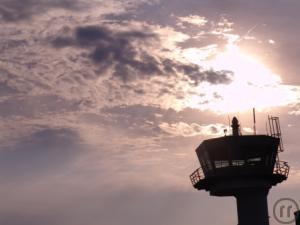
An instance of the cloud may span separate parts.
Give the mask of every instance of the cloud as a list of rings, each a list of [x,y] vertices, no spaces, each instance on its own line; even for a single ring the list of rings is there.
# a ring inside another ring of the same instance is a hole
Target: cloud
[[[2,109],[0,112],[0,117],[5,118],[15,116],[19,116],[31,118],[36,117],[40,115],[60,114],[68,112],[73,111],[79,110],[80,106],[80,102],[76,101],[68,100],[56,95],[37,95],[39,96],[10,97],[0,102],[0,106]]]
[[[130,75],[138,72],[140,77],[154,74],[158,74],[162,73],[156,58],[148,53],[142,48],[135,47],[141,45],[143,46],[151,43],[149,39],[154,39],[157,37],[152,33],[147,33],[143,31],[129,31],[119,32],[111,30],[106,27],[94,26],[76,27],[75,34],[75,39],[58,37],[52,42],[55,47],[59,47],[76,46],[84,48],[91,48],[91,52],[89,58],[98,66],[102,68],[114,67],[114,74],[123,80],[126,81],[130,80]]]
[[[155,31],[148,27],[148,31],[135,30],[123,31],[115,31],[106,27],[100,26],[86,26],[84,27],[77,27],[75,31],[75,38],[69,37],[56,37],[52,42],[53,46],[59,48],[71,46],[76,46],[91,49],[89,57],[93,60],[95,64],[103,68],[113,67],[114,71],[113,74],[119,77],[124,81],[129,81],[135,77],[134,74],[140,78],[158,75],[175,75],[178,73],[184,74],[188,78],[193,81],[193,85],[197,85],[201,82],[206,81],[213,84],[230,83],[231,80],[229,71],[212,71],[214,70],[205,71],[197,65],[164,58],[162,55],[152,54],[152,48],[158,44],[160,37]]]
[[[182,17],[178,17],[179,23],[178,21],[177,25],[184,27],[183,23],[190,24],[201,27],[205,25],[208,21],[205,17],[197,15],[188,15],[190,16]]]
[[[164,108],[175,108],[179,110],[186,106],[185,101],[190,97],[187,90],[196,93],[194,89],[201,83],[209,83],[213,85],[228,84],[232,81],[232,75],[230,71],[215,71],[211,69],[207,70],[183,57],[183,48],[179,45],[189,38],[189,35],[180,32],[169,26],[164,26],[141,21],[112,21],[104,18],[103,5],[99,4],[93,10],[76,14],[70,11],[53,10],[43,17],[35,17],[31,22],[35,25],[25,24],[13,26],[6,24],[0,45],[6,49],[0,60],[4,75],[3,80],[8,94],[1,99],[7,100],[7,95],[17,97],[10,99],[11,103],[6,111],[14,107],[14,102],[19,102],[20,98],[15,95],[22,93],[28,93],[33,100],[35,95],[48,96],[56,96],[66,102],[70,100],[71,104],[77,104],[81,109],[93,111],[101,107],[122,105],[149,104],[159,105]],[[15,108],[15,112],[20,116],[23,111]],[[128,5],[121,8],[122,13]],[[17,29],[22,29],[22,33],[18,33]],[[115,10],[117,14],[120,12],[119,8]],[[117,2],[112,2],[110,8]],[[34,25],[34,32],[30,31]],[[40,109],[38,105],[36,112]],[[109,8],[108,12],[113,10]]]
[[[219,71],[215,71],[211,69],[212,70],[203,71],[203,76],[200,76],[196,73],[190,73],[189,77],[194,81],[195,86],[198,86],[200,83],[205,81],[209,83],[214,85],[223,84],[230,84],[232,80],[234,72],[230,71],[223,70]],[[189,70],[188,67],[187,69]],[[191,70],[190,72],[192,72]],[[189,74],[188,72],[187,74]]]
[[[10,87],[10,85],[5,81],[1,82],[0,83],[0,95],[3,96],[9,96],[16,93],[16,90],[14,88]]]
[[[200,125],[196,123],[189,124],[182,122],[170,124],[164,122],[159,125],[160,128],[164,131],[175,136],[181,136],[185,137],[198,136],[200,135],[205,136],[215,136],[224,135],[224,129],[228,128],[224,124],[220,124]]]
[[[71,10],[78,9],[84,5],[83,2],[81,2],[77,0],[1,0],[0,3],[0,19],[1,19],[5,21],[16,22],[14,21],[24,20],[29,18],[36,14],[41,14],[46,11],[52,8],[56,8],[71,9]]]
[[[242,128],[242,130],[246,133],[251,134],[255,133],[254,132],[253,128],[245,127]]]

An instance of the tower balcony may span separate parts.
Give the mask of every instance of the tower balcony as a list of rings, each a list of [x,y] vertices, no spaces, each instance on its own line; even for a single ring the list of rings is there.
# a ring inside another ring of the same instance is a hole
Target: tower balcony
[[[290,168],[287,162],[283,161],[276,161],[273,172],[274,175],[279,175],[285,177],[286,180],[287,178],[288,177]]]
[[[220,178],[220,171],[223,178],[224,172],[227,173],[226,179],[230,180],[234,177],[237,178],[236,174],[231,172],[243,170],[249,172],[242,174],[247,177],[252,176],[259,177],[257,176],[262,175],[265,177],[269,177],[271,180],[273,185],[281,182],[287,179],[289,172],[290,168],[287,162],[276,160],[272,174],[258,174],[253,168],[254,164],[244,164],[241,160],[234,164],[229,165],[228,163],[218,163],[219,168],[213,172],[209,173],[206,177],[201,166],[191,174],[190,177],[191,182],[194,187],[199,190],[204,189],[208,189],[210,185],[211,185]],[[230,173],[227,172],[230,171]],[[253,171],[251,172],[248,171]]]

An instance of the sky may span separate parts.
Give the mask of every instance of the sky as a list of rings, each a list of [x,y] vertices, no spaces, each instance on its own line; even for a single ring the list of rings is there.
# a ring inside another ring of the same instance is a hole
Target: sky
[[[0,0],[0,200],[0,224],[11,225],[162,225],[237,224],[235,198],[210,197],[208,192],[194,190],[188,176],[200,166],[194,150],[205,139],[223,136],[224,129],[228,129],[228,119],[237,116],[241,123],[241,130],[244,135],[253,133],[252,108],[256,108],[258,134],[266,134],[265,124],[269,115],[280,116],[285,151],[279,155],[281,159],[289,162],[291,170],[288,180],[272,189],[269,195],[270,224],[277,224],[272,213],[272,205],[281,197],[291,197],[300,203],[299,187],[300,169],[298,146],[298,138],[300,119],[300,80],[298,73],[300,54],[299,38],[300,2],[296,0],[221,0]]]

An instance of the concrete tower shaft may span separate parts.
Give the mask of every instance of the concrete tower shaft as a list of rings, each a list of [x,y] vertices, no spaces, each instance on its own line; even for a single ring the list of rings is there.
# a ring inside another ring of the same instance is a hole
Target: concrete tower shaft
[[[253,189],[245,190],[241,191],[235,195],[237,204],[238,220],[238,225],[269,225],[269,221],[268,208],[267,198],[269,190],[269,188],[251,188]]]

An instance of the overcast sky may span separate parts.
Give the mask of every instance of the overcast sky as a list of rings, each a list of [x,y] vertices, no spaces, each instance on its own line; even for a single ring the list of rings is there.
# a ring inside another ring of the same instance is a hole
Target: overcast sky
[[[269,196],[270,224],[277,224],[272,215],[272,205],[279,197],[291,197],[300,203],[299,187],[300,169],[298,144],[300,105],[300,79],[299,75],[300,49],[299,40],[300,2],[296,0],[129,0],[0,0],[0,223],[7,225],[196,225],[237,224],[235,198],[224,198],[210,197],[208,192],[196,191],[190,183],[189,176],[199,165],[194,150],[204,139],[221,136],[228,125],[228,117],[238,116],[241,122],[243,134],[252,134],[252,108],[256,106],[257,112],[258,133],[265,134],[265,124],[268,114],[280,116],[285,150],[280,159],[289,161],[291,168],[290,178],[285,182],[273,188]]]

